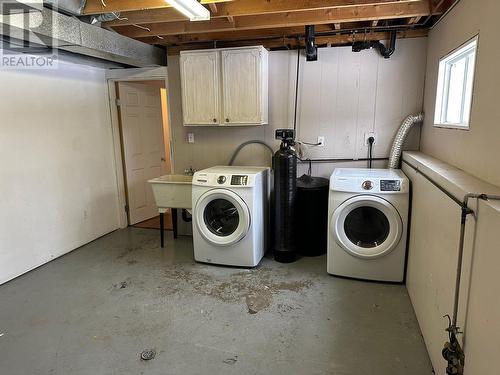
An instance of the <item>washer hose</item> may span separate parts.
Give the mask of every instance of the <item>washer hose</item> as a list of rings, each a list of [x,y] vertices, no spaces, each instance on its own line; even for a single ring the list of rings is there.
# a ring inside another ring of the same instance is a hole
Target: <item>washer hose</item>
[[[233,165],[234,161],[241,150],[248,145],[253,144],[260,144],[264,146],[270,151],[272,157],[274,154],[274,152],[272,148],[266,143],[262,141],[258,140],[250,140],[239,145],[232,155],[228,164],[229,166]]]

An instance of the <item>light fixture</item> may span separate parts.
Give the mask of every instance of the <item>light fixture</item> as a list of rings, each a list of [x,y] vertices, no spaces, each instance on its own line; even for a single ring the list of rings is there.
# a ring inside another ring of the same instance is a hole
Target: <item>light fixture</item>
[[[199,21],[210,20],[210,14],[209,10],[202,5],[196,0],[164,0],[169,4],[177,10],[186,16],[192,21]]]

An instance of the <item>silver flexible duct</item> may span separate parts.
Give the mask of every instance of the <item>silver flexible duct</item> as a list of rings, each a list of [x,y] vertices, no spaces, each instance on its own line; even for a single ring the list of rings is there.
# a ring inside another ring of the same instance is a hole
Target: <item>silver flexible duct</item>
[[[389,158],[388,169],[398,169],[400,164],[400,159],[402,152],[402,147],[404,142],[407,137],[410,130],[414,124],[422,122],[424,118],[424,113],[414,115],[410,115],[404,120],[397,133],[392,146]]]

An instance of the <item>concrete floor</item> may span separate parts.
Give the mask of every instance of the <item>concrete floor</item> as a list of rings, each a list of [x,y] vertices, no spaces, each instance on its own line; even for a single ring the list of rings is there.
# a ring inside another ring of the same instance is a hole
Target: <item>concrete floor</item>
[[[8,375],[50,374],[70,375],[129,374],[254,374],[417,375],[432,374],[431,365],[405,287],[335,278],[326,274],[326,257],[304,258],[292,264],[278,264],[268,257],[254,270],[211,266],[194,263],[191,237],[182,237],[175,241],[167,234],[168,247],[159,249],[159,233],[153,230],[130,228],[112,233],[0,287],[0,373]],[[149,361],[140,361],[140,352],[148,348],[156,349],[156,357]]]

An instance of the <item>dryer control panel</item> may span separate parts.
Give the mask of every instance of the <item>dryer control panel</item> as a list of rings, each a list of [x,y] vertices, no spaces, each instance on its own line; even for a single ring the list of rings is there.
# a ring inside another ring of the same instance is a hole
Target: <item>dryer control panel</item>
[[[399,180],[380,180],[380,190],[383,191],[401,191],[401,181]]]
[[[401,194],[408,193],[409,189],[409,179],[399,170],[366,169],[340,168],[335,170],[330,179],[330,189],[334,191],[373,194]]]

